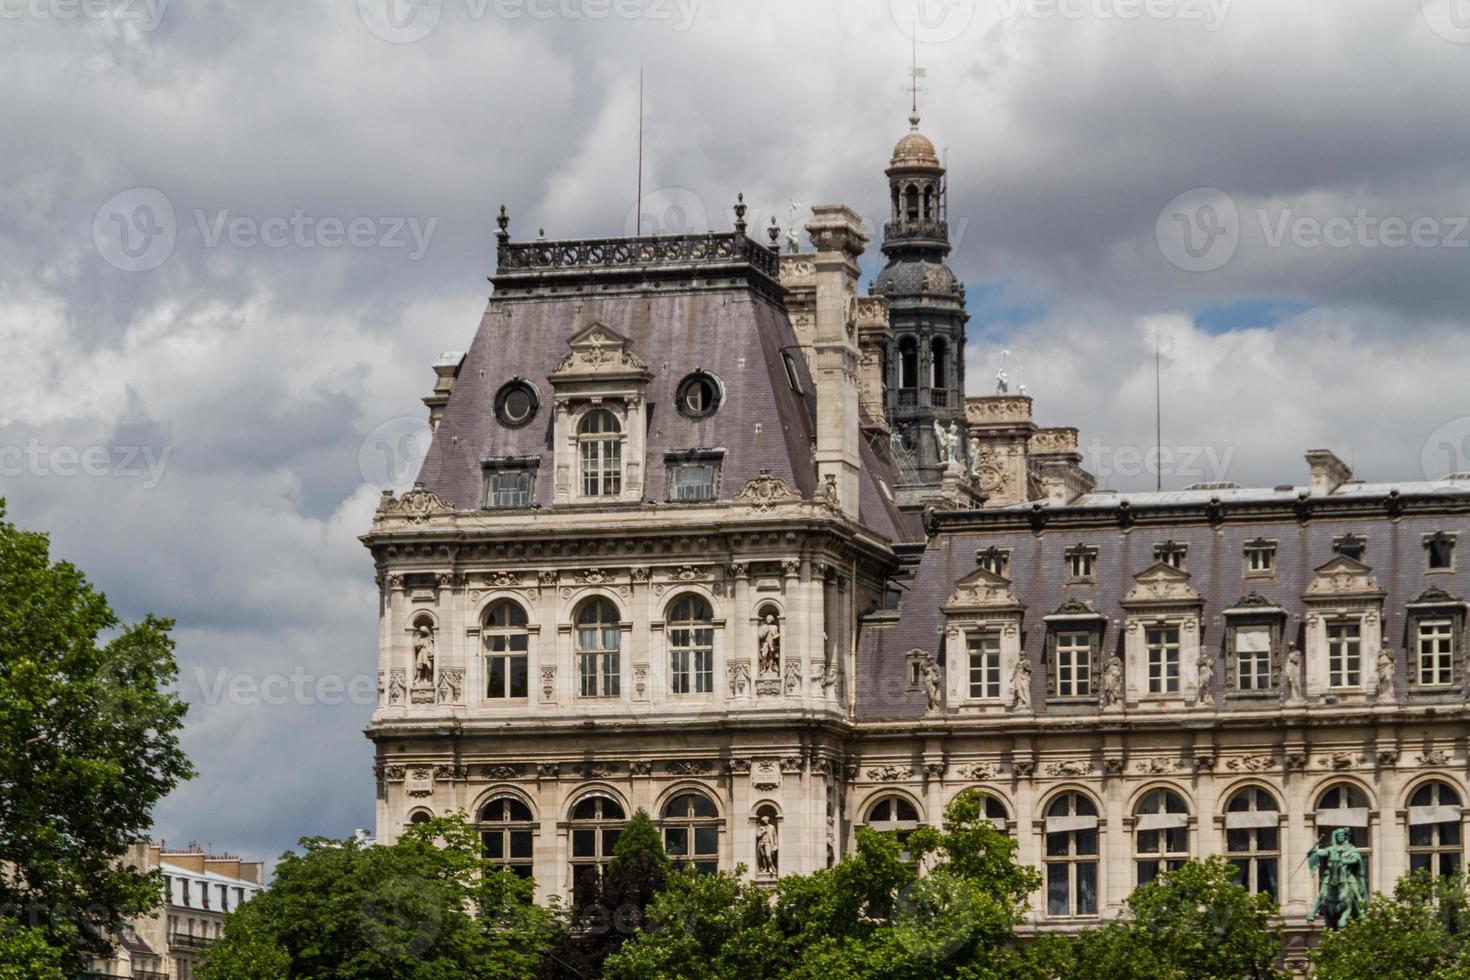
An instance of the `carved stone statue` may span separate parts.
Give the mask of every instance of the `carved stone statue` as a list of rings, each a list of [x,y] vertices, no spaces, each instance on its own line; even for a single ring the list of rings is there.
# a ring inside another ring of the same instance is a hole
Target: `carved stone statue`
[[[934,654],[926,654],[922,669],[928,704],[928,711],[938,712],[942,698],[942,678],[940,668]]]
[[[947,430],[937,419],[933,424],[939,461],[945,464],[958,463],[957,455],[960,438],[957,427],[952,420]]]
[[[1395,657],[1393,651],[1390,647],[1384,646],[1379,652],[1376,665],[1376,673],[1377,685],[1376,696],[1379,701],[1391,701],[1395,699],[1394,679],[1395,671]]]
[[[1120,656],[1115,651],[1110,657],[1104,671],[1103,688],[1103,697],[1104,707],[1114,706],[1122,703],[1124,692],[1124,665]]]
[[[759,817],[756,833],[757,874],[764,876],[774,876],[778,874],[779,851],[778,831],[767,814]]]
[[[402,670],[395,669],[391,672],[388,692],[389,704],[397,704],[403,701],[407,693]]]
[[[1322,913],[1329,928],[1341,929],[1351,920],[1361,918],[1369,900],[1363,878],[1363,863],[1361,855],[1351,841],[1348,829],[1340,827],[1333,830],[1331,843],[1326,845],[1321,837],[1307,855],[1309,868],[1319,876],[1319,891],[1308,913],[1308,922]]]
[[[1031,690],[1031,668],[1029,660],[1022,655],[1017,661],[1013,670],[1011,681],[1012,701],[1012,710],[1032,710]]]
[[[1199,703],[1214,704],[1214,693],[1213,689],[1214,675],[1214,658],[1209,652],[1202,652],[1198,661],[1198,692],[1197,699]]]
[[[780,675],[780,656],[781,630],[774,614],[767,613],[757,632],[759,648],[758,666],[761,675]]]
[[[432,685],[434,678],[435,655],[433,632],[428,625],[422,624],[417,627],[414,643],[414,682]]]
[[[1294,644],[1290,644],[1287,653],[1282,673],[1282,679],[1283,699],[1288,703],[1301,703],[1304,699],[1303,659],[1300,649]]]

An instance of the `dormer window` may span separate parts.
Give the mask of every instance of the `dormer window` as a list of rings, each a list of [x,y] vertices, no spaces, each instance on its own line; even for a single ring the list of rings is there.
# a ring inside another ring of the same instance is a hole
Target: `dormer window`
[[[534,500],[536,472],[540,462],[538,457],[498,457],[484,460],[482,464],[485,475],[485,508],[495,510],[529,508]]]
[[[696,450],[691,451],[665,454],[665,469],[667,476],[667,500],[671,502],[696,502],[717,500],[723,450]]]
[[[1066,569],[1066,579],[1068,584],[1082,584],[1096,582],[1096,565],[1098,548],[1079,544],[1067,550],[1065,555]]]
[[[1187,545],[1170,540],[1154,546],[1154,558],[1156,562],[1161,562],[1179,571],[1187,571]]]
[[[676,402],[679,413],[690,420],[700,420],[710,417],[718,410],[722,402],[723,386],[715,376],[702,371],[697,371],[682,379],[676,394]]]
[[[1425,553],[1425,569],[1430,572],[1452,572],[1454,568],[1454,559],[1455,535],[1440,531],[1423,537]]]
[[[1277,542],[1261,538],[1246,542],[1244,550],[1245,573],[1246,577],[1272,577],[1275,573]]]
[[[992,546],[977,552],[977,564],[994,575],[1008,577],[1010,550]]]
[[[578,439],[582,496],[587,497],[617,497],[622,491],[622,428],[616,416],[606,409],[597,409],[584,416],[578,426]]]
[[[1359,535],[1347,534],[1334,538],[1333,543],[1333,552],[1358,562],[1364,562],[1366,553],[1366,540]]]

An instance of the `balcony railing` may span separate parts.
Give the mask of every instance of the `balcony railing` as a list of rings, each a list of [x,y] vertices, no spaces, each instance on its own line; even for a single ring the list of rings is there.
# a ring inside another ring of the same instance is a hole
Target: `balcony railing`
[[[917,407],[918,403],[918,389],[900,389],[898,392],[898,407]]]
[[[498,248],[498,275],[543,271],[585,271],[589,273],[623,270],[683,269],[704,266],[728,266],[736,263],[748,265],[771,279],[779,279],[779,259],[774,251],[739,232],[588,240],[504,242]]]
[[[170,946],[185,949],[208,949],[216,940],[212,937],[207,937],[186,933],[177,933],[169,936],[168,941]]]
[[[950,392],[946,389],[935,388],[930,391],[930,402],[932,407],[947,407],[949,403],[948,396]]]
[[[916,239],[942,241],[948,241],[948,221],[919,219],[886,222],[884,228],[884,240],[897,240]]]

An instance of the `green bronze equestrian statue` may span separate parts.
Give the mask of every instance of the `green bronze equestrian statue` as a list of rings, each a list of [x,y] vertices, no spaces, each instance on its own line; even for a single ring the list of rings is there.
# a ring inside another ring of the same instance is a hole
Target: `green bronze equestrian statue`
[[[1345,828],[1337,828],[1332,833],[1332,843],[1324,845],[1324,838],[1320,837],[1307,856],[1309,868],[1318,873],[1320,882],[1319,891],[1308,915],[1309,921],[1323,913],[1328,927],[1338,929],[1345,927],[1349,921],[1362,917],[1368,901],[1361,855],[1349,839],[1349,831]]]

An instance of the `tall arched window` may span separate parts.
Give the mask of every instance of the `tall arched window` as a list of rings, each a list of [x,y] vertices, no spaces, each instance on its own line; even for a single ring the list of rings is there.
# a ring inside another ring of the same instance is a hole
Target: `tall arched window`
[[[701,872],[712,873],[718,870],[720,820],[714,803],[704,794],[692,791],[678,794],[664,806],[661,822],[664,836],[665,850],[669,858],[676,862],[688,862]]]
[[[1358,850],[1362,858],[1363,877],[1366,888],[1371,888],[1370,860],[1371,850],[1371,838],[1368,825],[1369,815],[1369,802],[1365,793],[1356,785],[1349,783],[1341,783],[1328,788],[1319,798],[1315,815],[1316,833],[1330,842],[1334,830],[1340,827],[1349,830],[1349,840]]]
[[[1274,796],[1263,788],[1249,787],[1235,792],[1227,802],[1225,818],[1227,856],[1237,870],[1237,883],[1254,894],[1266,894],[1273,902],[1278,901],[1280,853],[1279,806]]]
[[[894,833],[902,849],[902,860],[907,862],[912,859],[907,843],[909,836],[921,825],[919,814],[914,804],[904,797],[894,795],[881,798],[869,808],[865,824],[874,831]]]
[[[714,688],[713,611],[707,600],[696,594],[688,594],[679,598],[672,607],[667,625],[670,653],[670,685],[673,694],[711,694]]]
[[[578,427],[578,437],[583,497],[615,497],[621,493],[622,430],[617,418],[609,410],[599,409],[585,414]]]
[[[1188,809],[1182,797],[1172,791],[1160,789],[1146,793],[1136,808],[1135,839],[1137,882],[1140,886],[1153,880],[1161,871],[1174,870],[1183,865],[1189,857]]]
[[[1098,914],[1098,863],[1099,845],[1098,814],[1096,806],[1090,798],[1078,792],[1066,792],[1057,797],[1048,807],[1046,813],[1046,842],[1044,863],[1046,867],[1047,911],[1048,916],[1090,916]]]
[[[612,859],[613,851],[626,819],[622,806],[611,798],[595,795],[584,798],[574,806],[571,816],[571,867],[573,878],[573,908],[582,908],[597,900],[599,885],[607,864]]]
[[[621,633],[619,612],[609,599],[598,597],[590,599],[579,608],[576,617],[576,641],[580,695],[584,697],[616,697],[620,695],[620,651]]]
[[[1448,784],[1440,781],[1433,781],[1421,785],[1410,798],[1408,812],[1409,834],[1409,858],[1411,871],[1425,870],[1441,876],[1456,875],[1461,867],[1463,844],[1461,802],[1460,794]]]
[[[481,836],[483,852],[486,858],[523,878],[533,878],[533,846],[535,825],[531,811],[525,803],[515,797],[505,796],[493,799],[480,809],[477,826]]]
[[[917,340],[912,337],[905,337],[900,340],[898,347],[899,359],[899,389],[914,389],[918,387],[918,361]]]
[[[948,351],[946,342],[942,339],[936,337],[931,343],[931,387],[938,389],[948,389]]]
[[[934,196],[934,190],[932,186],[926,185],[923,192],[923,218],[926,220],[933,220],[935,216],[933,204]]]
[[[917,187],[911,184],[907,186],[905,194],[905,217],[908,222],[917,222],[919,218],[919,193]]]
[[[481,634],[486,656],[486,697],[492,699],[526,698],[528,694],[528,655],[529,635],[526,628],[528,621],[526,611],[518,604],[508,600],[501,600],[492,605],[486,614]]]

